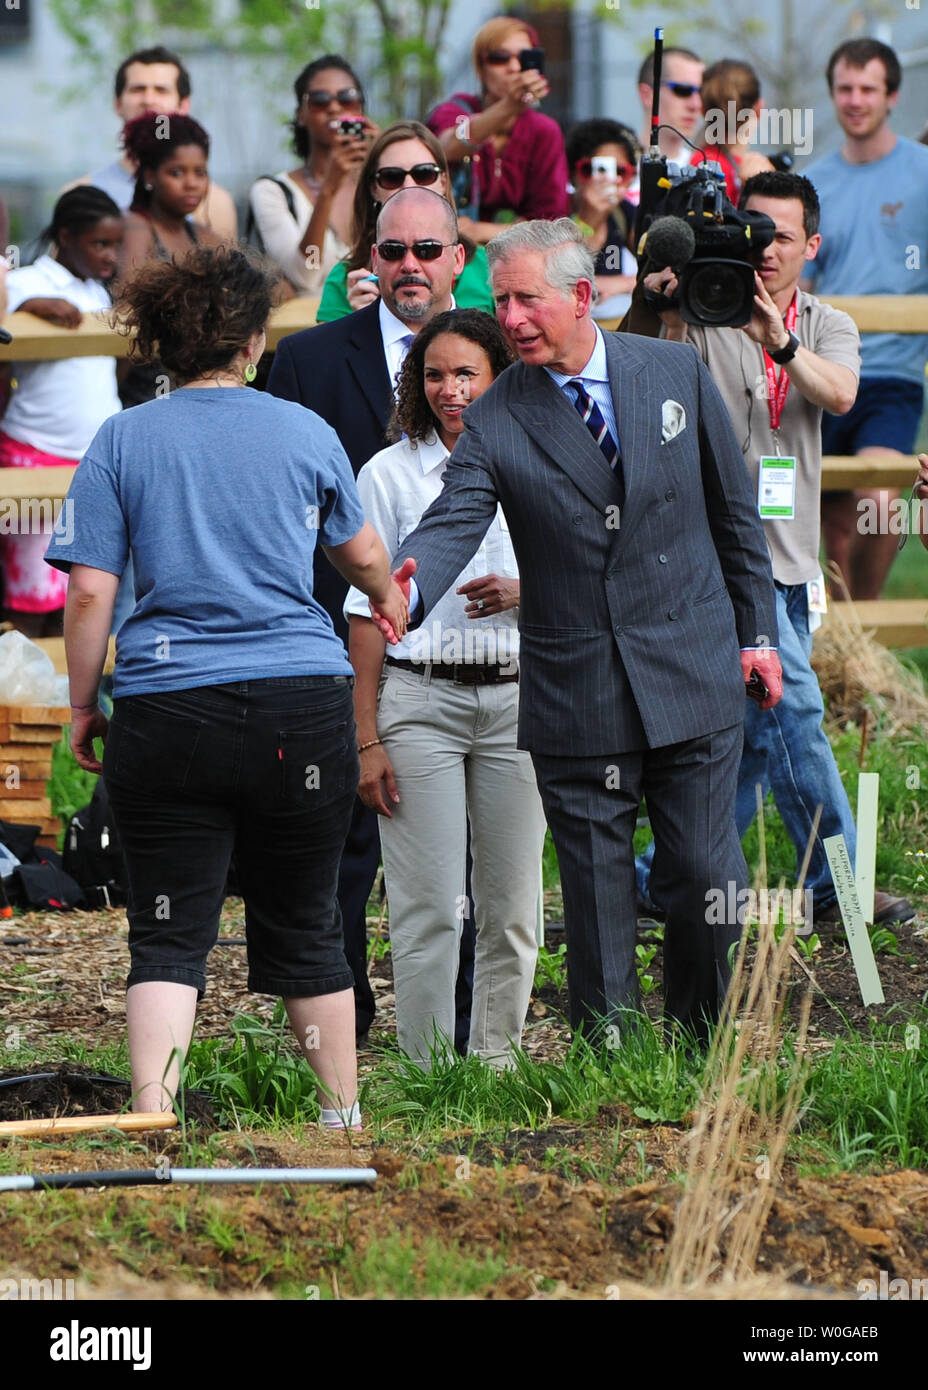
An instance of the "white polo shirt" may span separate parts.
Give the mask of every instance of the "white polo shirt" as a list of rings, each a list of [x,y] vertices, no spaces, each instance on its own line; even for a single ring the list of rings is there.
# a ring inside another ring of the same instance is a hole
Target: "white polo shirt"
[[[519,654],[518,609],[474,620],[466,614],[467,597],[454,592],[458,586],[491,573],[517,578],[518,572],[510,534],[500,507],[477,551],[456,580],[435,604],[424,623],[387,651],[397,659],[450,664],[506,664]],[[442,491],[448,451],[434,434],[414,448],[406,438],[379,452],[361,470],[356,481],[366,517],[376,530],[391,556],[418,525],[422,515]],[[358,588],[351,587],[343,607],[346,618],[353,614],[370,618],[368,599]]]
[[[39,450],[66,458],[80,459],[104,420],[121,410],[116,383],[116,358],[87,356],[40,362],[13,362],[13,377],[16,385],[0,427],[6,434]],[[85,312],[109,311],[113,305],[102,282],[80,279],[51,257],[44,254],[33,264],[8,273],[7,282],[10,314],[29,298],[63,298]]]

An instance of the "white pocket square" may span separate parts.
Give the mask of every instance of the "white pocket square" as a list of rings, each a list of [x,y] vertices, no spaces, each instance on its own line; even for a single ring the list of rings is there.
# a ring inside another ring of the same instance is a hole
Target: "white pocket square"
[[[666,444],[684,430],[686,426],[685,410],[679,403],[671,399],[667,399],[662,402],[662,444]]]

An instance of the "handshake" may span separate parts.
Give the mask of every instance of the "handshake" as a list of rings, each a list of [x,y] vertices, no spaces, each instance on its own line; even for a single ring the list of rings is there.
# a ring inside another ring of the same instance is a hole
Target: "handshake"
[[[410,580],[416,569],[416,561],[411,558],[403,562],[402,566],[391,576],[386,594],[376,603],[373,597],[369,599],[371,615],[374,622],[390,645],[397,645],[407,631],[409,614]]]

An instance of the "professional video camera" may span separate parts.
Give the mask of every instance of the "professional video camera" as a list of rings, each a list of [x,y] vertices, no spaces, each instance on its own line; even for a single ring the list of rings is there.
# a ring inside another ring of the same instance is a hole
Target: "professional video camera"
[[[645,291],[644,301],[654,308],[677,307],[684,321],[696,325],[740,327],[749,321],[754,310],[755,270],[761,253],[773,240],[776,224],[763,213],[737,210],[726,195],[723,171],[714,161],[680,167],[662,157],[658,143],[662,31],[657,30],[655,47],[654,102],[652,113],[652,143],[640,166],[641,199],[638,220],[638,257],[646,273],[672,267],[678,279],[678,289],[673,299]]]

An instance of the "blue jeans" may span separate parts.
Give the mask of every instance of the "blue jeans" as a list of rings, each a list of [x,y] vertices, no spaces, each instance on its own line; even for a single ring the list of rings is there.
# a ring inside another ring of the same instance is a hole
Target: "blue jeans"
[[[848,799],[832,750],[822,727],[824,706],[818,682],[809,660],[812,648],[805,584],[789,586],[775,583],[780,659],[783,669],[783,698],[773,709],[763,710],[746,698],[743,750],[736,799],[736,820],[739,837],[744,835],[756,816],[756,783],[760,783],[765,797],[769,789],[797,854],[797,871],[804,855],[817,805],[824,804],[804,887],[812,891],[816,912],[834,904],[835,893],[822,841],[830,836],[843,833],[852,865],[856,854],[856,828]],[[647,904],[653,844],[635,861],[639,897]]]

